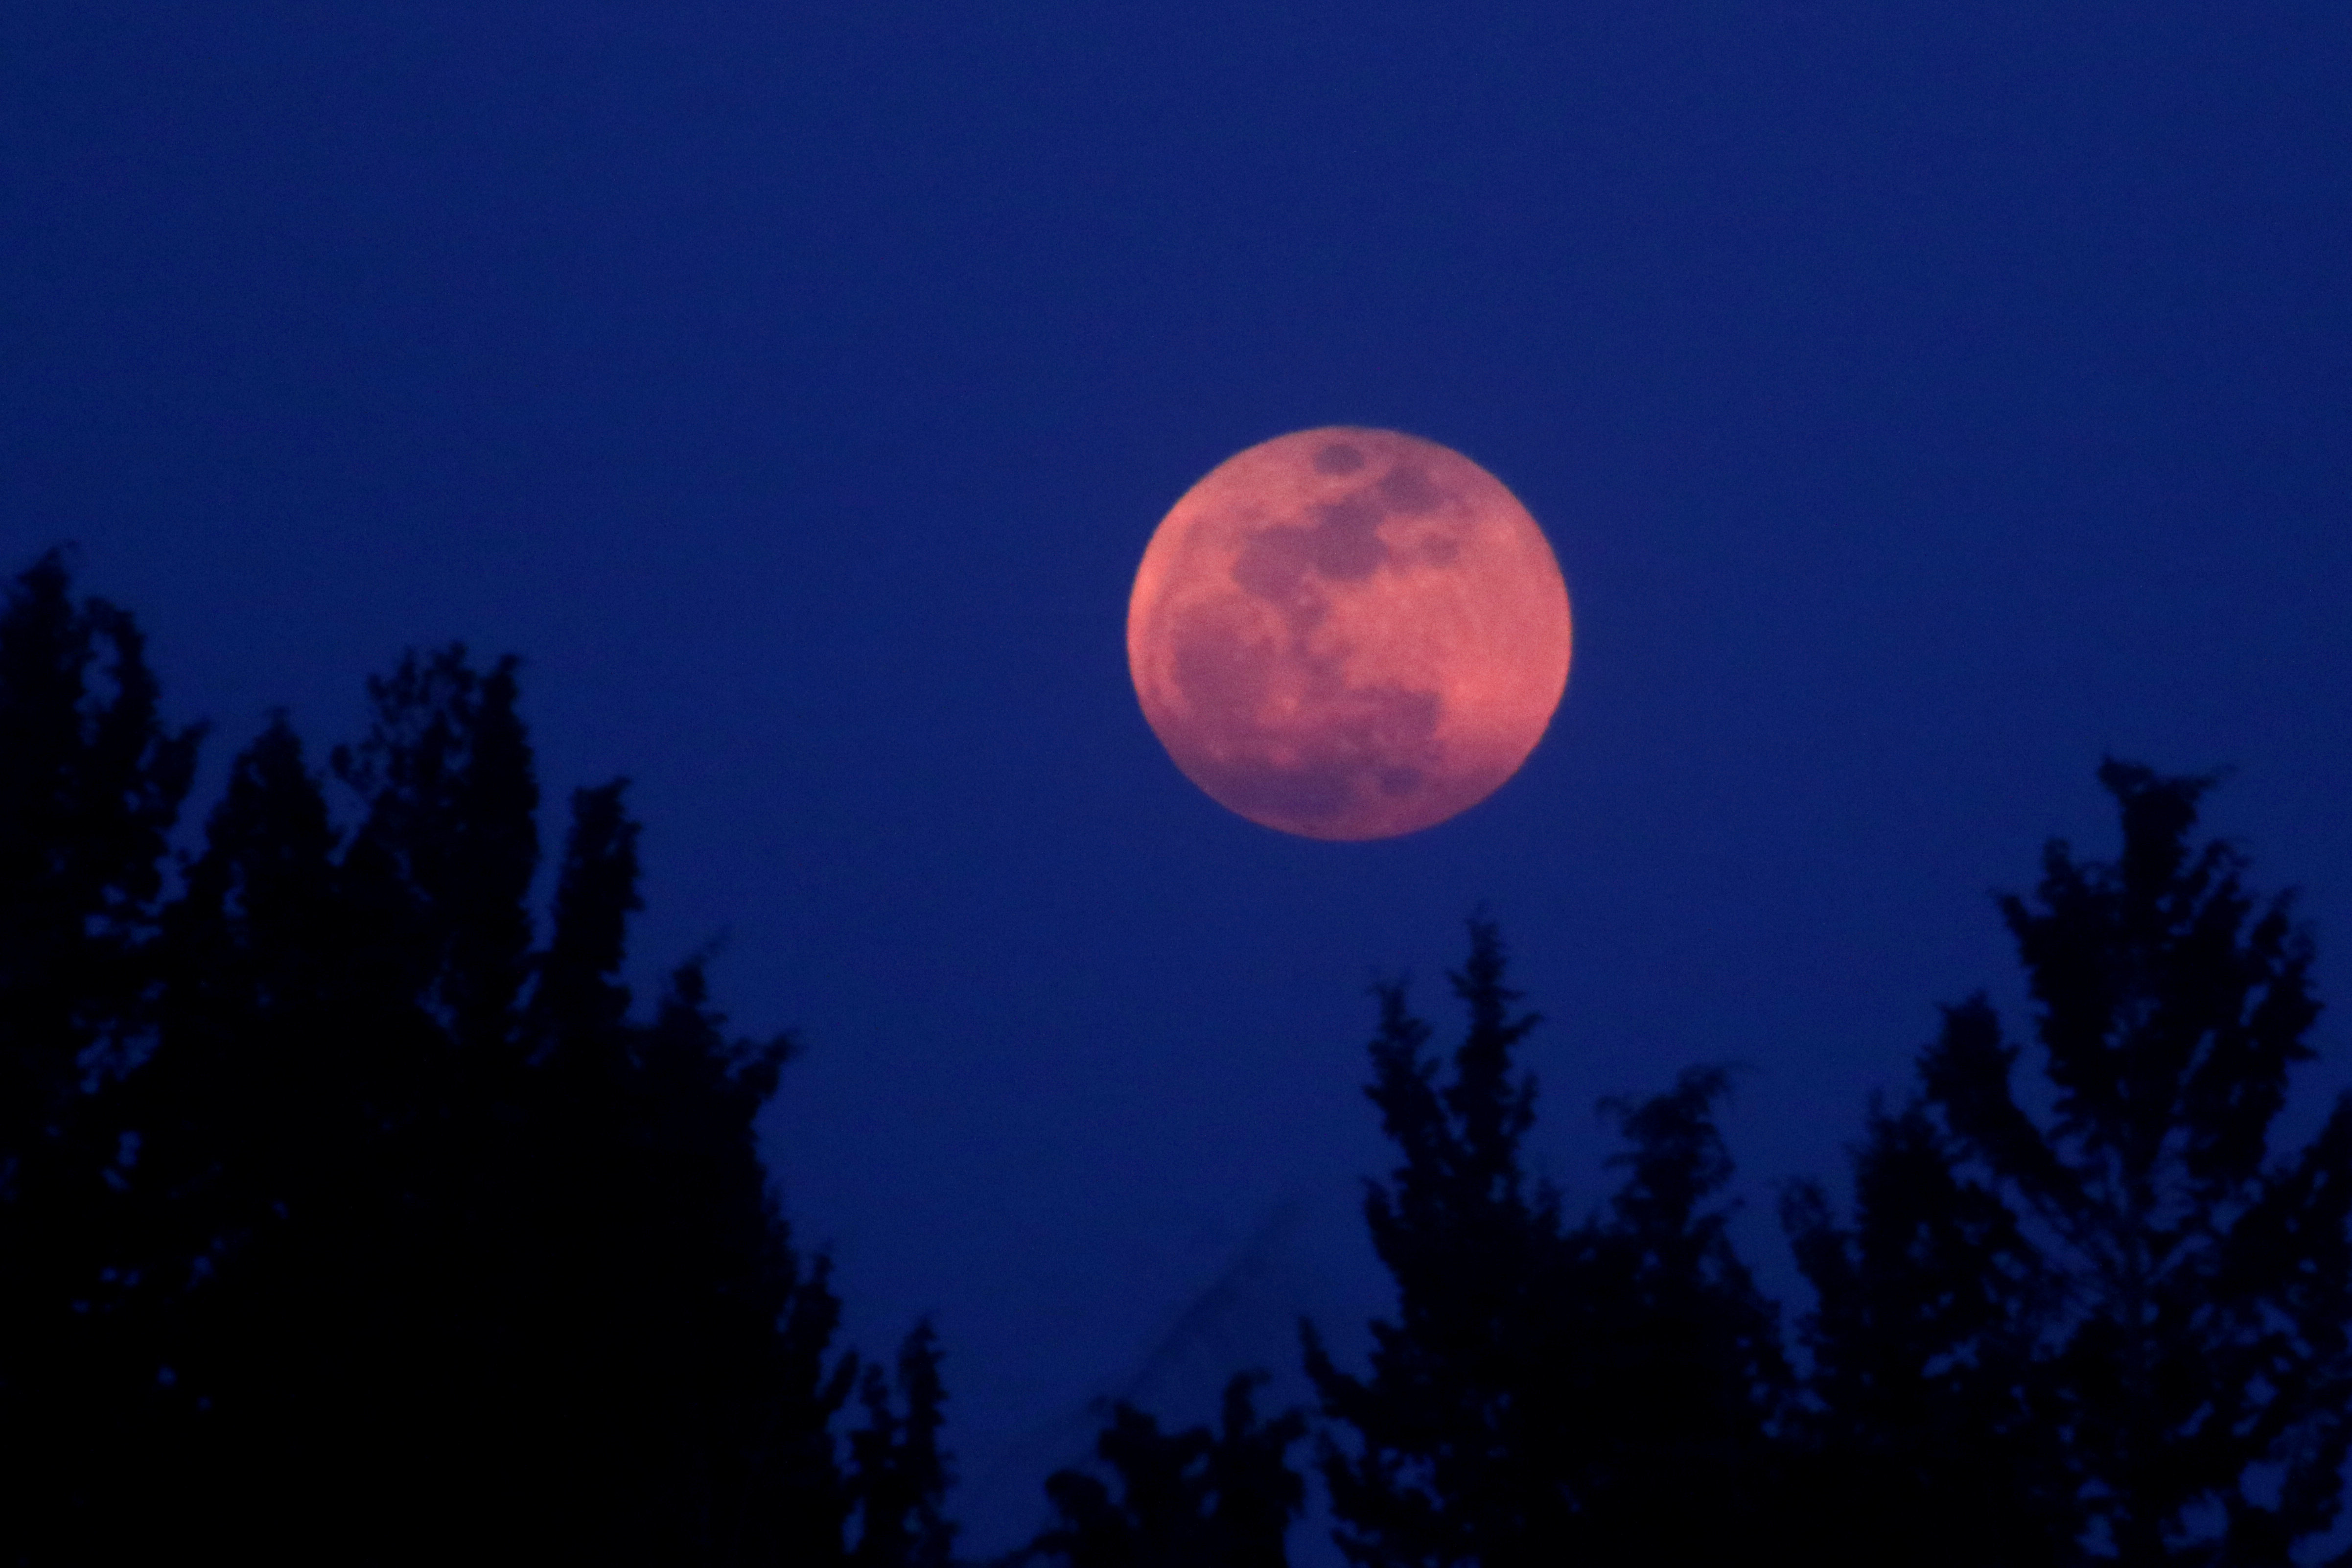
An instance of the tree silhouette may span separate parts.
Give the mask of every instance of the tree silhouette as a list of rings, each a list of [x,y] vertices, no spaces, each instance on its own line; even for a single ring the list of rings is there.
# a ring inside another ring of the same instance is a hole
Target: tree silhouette
[[[1373,1323],[1372,1376],[1367,1382],[1339,1372],[1308,1324],[1306,1362],[1328,1417],[1351,1429],[1360,1447],[1350,1455],[1327,1437],[1319,1458],[1349,1556],[1364,1564],[1512,1563],[1541,1542],[1564,1539],[1571,1503],[1544,1462],[1543,1412],[1517,1394],[1530,1370],[1551,1362],[1553,1312],[1567,1260],[1554,1193],[1529,1189],[1519,1162],[1518,1142],[1533,1121],[1533,1079],[1512,1074],[1511,1050],[1538,1020],[1512,1015],[1500,937],[1490,923],[1473,921],[1470,963],[1452,981],[1472,1016],[1451,1084],[1441,1089],[1427,1047],[1430,1027],[1411,1014],[1402,983],[1379,986],[1380,1030],[1370,1047],[1375,1079],[1368,1090],[1403,1160],[1388,1184],[1369,1184],[1364,1207],[1376,1250],[1399,1287],[1399,1321]]]
[[[0,1394],[8,1468],[7,1557],[24,1563],[121,1560],[139,1551],[226,1550],[248,1561],[394,1561],[449,1554],[709,1564],[840,1562],[848,1500],[827,1425],[853,1385],[824,1264],[794,1254],[757,1155],[752,1121],[773,1091],[791,1042],[730,1039],[697,961],[680,967],[641,1020],[619,975],[639,868],[621,784],[577,793],[545,947],[532,945],[538,796],[511,659],[481,672],[452,647],[371,683],[371,730],[317,774],[282,717],[237,758],[177,898],[162,902],[164,835],[188,779],[194,737],[163,732],[129,619],[98,604],[75,612],[54,557],[23,577],[0,627],[0,783],[7,796],[0,938],[0,1071],[8,1072]],[[337,826],[330,782],[356,799],[354,825]],[[95,684],[84,673],[105,647],[116,659]]]
[[[159,974],[157,931],[166,842],[192,779],[199,731],[165,729],[141,637],[129,616],[100,600],[73,603],[62,555],[51,551],[16,579],[0,613],[0,1517],[9,1558],[47,1551],[74,1521],[114,1511],[122,1500],[110,1486],[112,1469],[152,1439],[153,1372],[140,1370],[128,1301],[140,1281],[123,1248],[126,1173],[139,1148],[116,1103],[121,1079],[150,1047]]]
[[[1859,1163],[1860,1226],[1840,1233],[1813,1197],[1797,1205],[1801,1254],[1823,1295],[1811,1334],[1823,1370],[1817,1386],[1835,1452],[1864,1458],[1864,1475],[1923,1501],[1937,1528],[1983,1521],[1982,1554],[1948,1561],[2279,1563],[2335,1520],[2352,1418],[2352,1095],[2339,1099],[2319,1133],[2298,1152],[2273,1158],[2270,1140],[2292,1065],[2310,1056],[2312,947],[2284,897],[2261,900],[2242,886],[2243,857],[2225,843],[2190,844],[2205,778],[2170,778],[2111,760],[2099,772],[2121,815],[2123,847],[2114,863],[2079,862],[2063,842],[2049,846],[2036,898],[2000,900],[2029,979],[2049,1109],[2021,1105],[2011,1079],[2021,1051],[1982,996],[1948,1008],[1912,1107],[1876,1118]]]
[[[2082,1524],[2036,1365],[2039,1334],[2062,1289],[2012,1215],[1987,1187],[1960,1173],[1953,1142],[1923,1105],[1891,1113],[1874,1103],[1854,1162],[1857,1218],[1852,1230],[1839,1228],[1818,1185],[1800,1183],[1787,1193],[1782,1210],[1800,1267],[1815,1289],[1818,1304],[1800,1326],[1813,1362],[1802,1478],[1811,1556],[1827,1565],[1885,1563],[1893,1543],[1922,1568],[2070,1564]]]
[[[1558,1194],[1526,1178],[1519,1144],[1533,1122],[1534,1079],[1512,1068],[1512,1051],[1538,1020],[1514,1012],[1500,938],[1491,922],[1472,921],[1470,960],[1451,980],[1470,1020],[1445,1085],[1400,984],[1381,985],[1370,1094],[1404,1159],[1387,1184],[1370,1183],[1365,1208],[1376,1250],[1398,1285],[1398,1318],[1374,1322],[1370,1375],[1339,1370],[1307,1325],[1307,1366],[1337,1432],[1320,1448],[1344,1552],[1365,1565],[1516,1565],[1698,1560],[1752,1544],[1776,1499],[1773,1426],[1788,1382],[1773,1312],[1732,1250],[1717,1197],[1731,1171],[1710,1115],[1727,1078],[1712,1068],[1686,1074],[1672,1091],[1614,1112],[1632,1148],[1614,1162],[1629,1174],[1608,1211],[1570,1230],[1561,1220]]]
[[[1576,1538],[1591,1562],[1724,1561],[1789,1531],[1780,1428],[1793,1382],[1780,1339],[1778,1315],[1735,1250],[1727,1228],[1735,1206],[1722,1198],[1734,1169],[1712,1115],[1730,1083],[1723,1068],[1685,1069],[1671,1089],[1639,1102],[1609,1102],[1628,1149],[1608,1162],[1626,1173],[1607,1211],[1575,1235],[1570,1278],[1580,1289],[1573,1396],[1586,1415],[1563,1450],[1575,1458],[1582,1517]]]
[[[944,1505],[950,1480],[947,1457],[940,1443],[945,1392],[940,1373],[940,1347],[928,1319],[909,1332],[898,1355],[898,1384],[905,1410],[894,1409],[890,1389],[880,1367],[866,1367],[859,1395],[867,1415],[865,1426],[850,1436],[847,1490],[858,1524],[858,1539],[848,1558],[854,1568],[950,1568],[955,1526],[946,1517]]]
[[[1306,1433],[1305,1416],[1295,1410],[1261,1423],[1254,1409],[1253,1390],[1266,1380],[1264,1373],[1240,1373],[1227,1382],[1218,1426],[1164,1432],[1154,1418],[1122,1401],[1115,1405],[1097,1444],[1097,1457],[1119,1482],[1117,1498],[1102,1479],[1081,1468],[1056,1471],[1045,1485],[1058,1519],[1008,1563],[1049,1563],[1064,1568],[1284,1568],[1287,1526],[1304,1506],[1304,1479],[1287,1465],[1287,1452]]]
[[[826,1261],[794,1249],[753,1135],[793,1043],[733,1037],[695,958],[642,1010],[621,977],[641,873],[625,780],[576,791],[540,941],[540,794],[512,658],[478,668],[459,647],[410,658],[371,685],[368,731],[316,767],[282,714],[234,761],[196,846],[171,853],[201,731],[168,729],[131,617],[73,594],[55,552],[17,577],[0,612],[0,1563],[50,1565],[209,1552],[258,1563],[445,1558],[951,1568],[940,1345],[926,1321],[900,1347],[893,1378],[842,1350]],[[2249,892],[2235,848],[2191,841],[2207,781],[2108,762],[2123,848],[2111,864],[2050,845],[2034,898],[2000,900],[2030,983],[2038,1086],[2012,1082],[2025,1051],[1981,995],[1948,1008],[1908,1100],[1871,1106],[1846,1219],[1810,1184],[1786,1193],[1782,1217],[1816,1301],[1800,1325],[1809,1367],[1799,1387],[1769,1302],[1731,1244],[1723,1068],[1694,1068],[1648,1100],[1612,1102],[1617,1190],[1581,1223],[1525,1166],[1537,1088],[1517,1056],[1529,1031],[1495,926],[1476,919],[1454,987],[1468,1029],[1443,1059],[1400,984],[1380,985],[1369,1090],[1399,1163],[1365,1192],[1366,1223],[1398,1292],[1362,1374],[1342,1370],[1302,1324],[1339,1545],[1362,1568],[1548,1568],[1742,1559],[1768,1546],[1832,1568],[1897,1559],[1929,1568],[2281,1565],[2335,1522],[2352,1430],[2352,1094],[2300,1150],[2273,1149],[2292,1068],[2311,1056],[2313,945],[2285,900]],[[1048,1479],[1055,1522],[1009,1561],[1087,1568],[1276,1568],[1303,1501],[1301,1413],[1258,1418],[1253,1373],[1228,1384],[1218,1424],[1172,1432],[1128,1405],[1112,1407],[1091,1468]],[[832,1428],[854,1391],[863,1413],[841,1465]]]

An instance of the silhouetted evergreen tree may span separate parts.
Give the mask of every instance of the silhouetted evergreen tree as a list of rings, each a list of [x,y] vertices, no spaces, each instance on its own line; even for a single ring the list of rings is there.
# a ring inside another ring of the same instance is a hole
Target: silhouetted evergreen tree
[[[123,1505],[119,1470],[152,1438],[152,1365],[142,1368],[127,1300],[141,1282],[122,1244],[126,1183],[140,1146],[114,1100],[121,1077],[149,1048],[159,976],[156,931],[167,839],[192,779],[198,731],[165,729],[141,637],[129,616],[99,599],[74,604],[61,555],[52,551],[16,580],[0,612],[0,1560],[26,1562],[65,1548]]]
[[[1573,1383],[1559,1391],[1588,1413],[1561,1447],[1572,1462],[1581,1517],[1572,1539],[1592,1563],[1717,1562],[1786,1536],[1785,1468],[1778,1433],[1793,1382],[1780,1341],[1777,1309],[1759,1292],[1727,1234],[1734,1205],[1723,1197],[1734,1169],[1712,1115],[1729,1081],[1722,1068],[1688,1068],[1671,1089],[1638,1102],[1610,1102],[1626,1149],[1608,1163],[1626,1173],[1606,1212],[1574,1234],[1570,1276],[1580,1290]]]
[[[889,1384],[880,1367],[866,1367],[859,1395],[866,1415],[866,1426],[850,1435],[847,1489],[857,1523],[857,1540],[848,1560],[856,1568],[950,1568],[955,1527],[946,1517],[944,1505],[950,1480],[947,1457],[940,1443],[945,1392],[940,1374],[940,1349],[932,1326],[925,1320],[906,1338],[898,1358],[898,1385],[904,1410],[894,1408]]]
[[[1321,1449],[1342,1547],[1354,1562],[1381,1568],[1703,1561],[1753,1546],[1777,1505],[1777,1452],[1771,1433],[1788,1383],[1774,1316],[1731,1248],[1717,1195],[1731,1173],[1710,1112],[1726,1082],[1719,1070],[1687,1073],[1673,1091],[1616,1112],[1632,1149],[1616,1160],[1630,1174],[1607,1212],[1571,1230],[1561,1222],[1558,1194],[1525,1177],[1519,1143],[1533,1122],[1534,1079],[1512,1066],[1512,1051],[1538,1020],[1514,1012],[1500,939],[1491,923],[1473,921],[1470,960],[1452,982],[1471,1019],[1449,1082],[1440,1087],[1426,1026],[1409,1013],[1402,985],[1382,985],[1371,1096],[1404,1160],[1387,1184],[1370,1184],[1365,1208],[1376,1250],[1399,1288],[1398,1318],[1376,1322],[1369,1377],[1340,1372],[1307,1328],[1307,1365],[1337,1432]]]
[[[448,1556],[676,1563],[839,1563],[848,1501],[828,1427],[856,1373],[831,1348],[838,1316],[823,1266],[794,1255],[757,1156],[752,1121],[773,1090],[790,1042],[730,1040],[696,963],[677,970],[651,1017],[635,1020],[618,976],[638,873],[619,784],[577,794],[546,947],[534,949],[528,894],[538,865],[537,795],[510,659],[479,673],[453,647],[371,683],[373,724],[331,768],[361,807],[346,832],[282,718],[238,758],[178,898],[159,910],[164,836],[187,780],[194,739],[161,731],[130,620],[97,604],[74,612],[53,558],[27,574],[0,623],[0,1042],[10,1083],[0,1242],[0,1404],[13,1503],[0,1533],[14,1562],[118,1561],[136,1551],[228,1551],[245,1561],[385,1561]],[[82,675],[102,647],[117,655],[103,682]]]
[[[519,1440],[506,1345],[551,1331],[514,1290],[515,1254],[529,1251],[516,1170],[500,1142],[530,1141],[517,1042],[508,1023],[530,929],[523,901],[536,852],[533,785],[506,667],[483,682],[455,650],[372,685],[377,721],[359,753],[338,755],[338,772],[361,790],[364,816],[348,838],[332,826],[323,790],[282,721],[240,758],[166,928],[170,981],[157,1049],[130,1085],[152,1146],[140,1186],[155,1215],[152,1261],[174,1386],[201,1417],[196,1451],[214,1472],[198,1503],[224,1537],[260,1552],[419,1549],[465,1517],[494,1536],[505,1521]]]
[[[1307,1434],[1306,1413],[1291,1409],[1261,1423],[1254,1409],[1253,1390],[1269,1380],[1262,1373],[1239,1373],[1229,1380],[1222,1396],[1219,1425],[1207,1452],[1204,1479],[1211,1500],[1210,1520],[1214,1552],[1208,1561],[1235,1568],[1283,1568],[1286,1562],[1285,1542],[1290,1523],[1305,1508],[1305,1479],[1288,1465],[1288,1451]]]
[[[1364,1208],[1375,1248],[1399,1288],[1398,1320],[1374,1322],[1371,1377],[1360,1380],[1338,1370],[1308,1326],[1306,1362],[1328,1418],[1348,1429],[1354,1453],[1326,1437],[1319,1456],[1348,1555],[1364,1564],[1515,1563],[1538,1548],[1564,1541],[1574,1502],[1545,1461],[1550,1413],[1522,1394],[1528,1375],[1556,1362],[1555,1328],[1568,1257],[1555,1193],[1528,1189],[1518,1143],[1533,1121],[1534,1080],[1512,1070],[1511,1051],[1538,1020],[1512,1015],[1499,936],[1489,923],[1473,921],[1471,961],[1452,981],[1470,1012],[1470,1028],[1454,1056],[1454,1081],[1441,1089],[1426,1025],[1411,1014],[1402,983],[1379,986],[1380,1030],[1370,1047],[1375,1078],[1368,1090],[1403,1160],[1387,1184],[1369,1182]]]
[[[1808,1552],[1826,1567],[1885,1563],[1892,1551],[1922,1568],[2050,1568],[2077,1561],[2082,1516],[2060,1455],[2060,1440],[2038,1364],[2040,1336],[2063,1289],[1998,1196],[1961,1173],[1953,1142],[1923,1105],[1891,1113],[1874,1104],[1854,1164],[1856,1219],[1851,1231],[1838,1227],[1819,1188],[1808,1183],[1791,1188],[1782,1208],[1800,1266],[1818,1295],[1801,1329],[1813,1359],[1801,1490],[1812,1525]]]
[[[1942,1561],[2279,1564],[2336,1518],[2352,1413],[2352,1097],[2341,1098],[2314,1141],[2275,1158],[2269,1143],[2292,1064],[2310,1056],[2312,947],[2284,897],[2260,900],[2242,886],[2243,858],[2225,843],[2190,844],[2204,779],[2168,778],[2111,760],[2099,774],[2121,810],[2123,849],[2114,863],[2079,862],[2063,842],[2049,846],[2036,900],[2000,901],[2029,978],[2050,1109],[2030,1111],[2011,1085],[2020,1051],[1981,996],[1947,1010],[1941,1037],[1923,1058],[1920,1098],[1900,1116],[1878,1116],[1860,1158],[1857,1231],[1838,1233],[1811,1199],[1797,1213],[1801,1252],[1823,1297],[1810,1333],[1823,1369],[1817,1386],[1834,1453],[1857,1457],[1856,1486],[1885,1482],[1922,1501],[1921,1536],[1983,1521],[1982,1550]]]
[[[1261,1423],[1254,1410],[1253,1389],[1265,1381],[1264,1373],[1241,1373],[1230,1380],[1223,1393],[1219,1425],[1164,1433],[1154,1418],[1120,1401],[1097,1442],[1097,1457],[1119,1483],[1116,1498],[1104,1479],[1081,1468],[1056,1471],[1045,1484],[1058,1520],[1010,1562],[1051,1563],[1062,1568],[1284,1568],[1287,1526],[1304,1507],[1304,1480],[1287,1463],[1287,1452],[1306,1433],[1305,1416],[1295,1410]]]

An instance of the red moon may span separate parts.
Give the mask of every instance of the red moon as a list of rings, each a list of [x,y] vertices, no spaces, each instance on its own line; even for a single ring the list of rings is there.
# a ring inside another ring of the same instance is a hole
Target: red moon
[[[1134,583],[1127,626],[1129,668],[1145,717],[1181,770],[1212,798],[1247,819],[1289,834],[1327,840],[1366,840],[1405,835],[1443,822],[1483,800],[1512,776],[1540,739],[1566,688],[1572,627],[1564,580],[1542,530],[1502,482],[1447,447],[1393,431],[1337,426],[1287,434],[1238,453],[1193,485],[1156,528]]]

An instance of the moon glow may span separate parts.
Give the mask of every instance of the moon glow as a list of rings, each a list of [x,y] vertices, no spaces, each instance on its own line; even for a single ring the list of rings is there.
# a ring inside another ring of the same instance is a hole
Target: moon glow
[[[1292,433],[1249,448],[1222,463],[1181,497],[1154,531],[1133,584],[1127,627],[1129,668],[1145,717],[1180,769],[1219,804],[1266,827],[1323,840],[1365,840],[1408,834],[1448,819],[1488,796],[1516,772],[1540,739],[1564,691],[1572,642],[1569,600],[1557,560],[1536,521],[1499,480],[1451,448],[1394,431],[1338,426]]]

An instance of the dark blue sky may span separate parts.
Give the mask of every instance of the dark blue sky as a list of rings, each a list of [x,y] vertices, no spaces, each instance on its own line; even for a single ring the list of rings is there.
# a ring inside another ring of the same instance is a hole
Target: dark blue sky
[[[1279,1355],[1287,1301],[1359,1316],[1379,1301],[1349,1205],[1385,1153],[1360,1089],[1371,974],[1410,969],[1434,1011],[1474,905],[1500,919],[1538,1007],[1543,1156],[1583,1203],[1598,1195],[1595,1097],[1661,1087],[1691,1060],[1749,1063],[1729,1120],[1767,1280],[1788,1289],[1769,1184],[1801,1171],[1835,1176],[1871,1089],[1901,1086],[1940,1000],[2016,987],[1988,892],[2029,884],[2045,836],[2111,842],[2092,769],[2107,751],[2181,771],[2235,764],[2210,820],[2248,845],[2263,881],[2306,886],[2328,995],[2345,996],[2352,924],[2352,11],[2336,3],[1284,5],[188,4],[20,0],[0,12],[0,569],[75,539],[81,581],[142,616],[176,712],[217,721],[205,784],[279,703],[320,748],[357,726],[362,679],[418,642],[519,651],[550,796],[625,772],[649,830],[643,975],[726,932],[717,986],[744,1028],[799,1030],[772,1146],[803,1239],[833,1245],[857,1341],[886,1348],[919,1310],[939,1311],[965,1469],[1001,1476],[971,1501],[984,1545],[1023,1524],[1058,1417],[1135,1376],[1183,1307],[1286,1203],[1300,1215],[1236,1337]],[[1577,662],[1554,730],[1516,782],[1454,823],[1384,845],[1294,841],[1224,814],[1174,771],[1136,710],[1120,641],[1129,577],[1160,513],[1217,460],[1283,430],[1336,422],[1396,426],[1457,447],[1508,483],[1550,531],[1578,611]],[[2347,1080],[2343,1016],[2310,1089]]]

